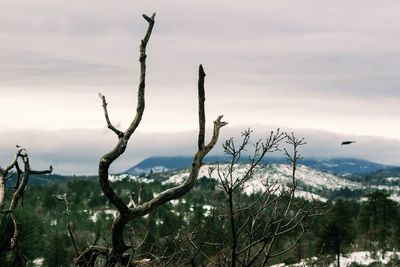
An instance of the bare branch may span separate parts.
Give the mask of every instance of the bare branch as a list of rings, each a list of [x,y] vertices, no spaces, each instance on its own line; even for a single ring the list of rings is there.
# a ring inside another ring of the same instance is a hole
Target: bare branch
[[[18,235],[19,235],[18,224],[14,214],[12,213],[11,212],[11,217],[13,222],[14,230],[13,237],[11,239],[11,246],[10,246],[13,250],[15,249],[17,245]]]
[[[50,165],[49,168],[50,169],[38,171],[36,170],[30,170],[30,174],[39,175],[45,174],[49,174],[52,173],[53,169],[52,165]]]
[[[147,15],[143,14],[143,16],[145,19],[149,24],[149,26],[145,36],[143,40],[142,39],[142,44],[143,48],[146,48],[146,46],[149,40],[152,30],[152,29],[154,25],[154,19],[156,15],[155,11],[150,18]]]
[[[135,200],[135,194],[133,191],[130,196],[130,201],[128,205],[129,208],[133,208],[137,207]]]
[[[49,170],[39,171],[32,171],[30,168],[29,158],[27,154],[25,153],[20,153],[19,157],[23,160],[24,165],[24,169],[22,175],[23,175],[22,180],[15,192],[13,194],[10,206],[9,205],[9,210],[13,210],[15,209],[18,202],[23,196],[24,192],[25,194],[27,184],[30,176],[30,174],[47,174],[52,172],[52,168],[51,165]]]
[[[106,101],[106,97],[103,95],[99,93],[99,97],[101,98],[102,102],[102,106],[104,111],[104,115],[107,123],[107,127],[111,130],[120,138],[125,134],[119,130],[115,127],[114,127],[109,118],[107,107],[108,103]]]
[[[53,196],[56,200],[61,201],[64,203],[65,207],[65,213],[64,211],[65,216],[65,220],[68,232],[74,248],[76,255],[79,251],[72,231],[71,221],[70,223],[69,216],[69,207],[68,194],[64,194],[62,195],[53,195]]]
[[[4,176],[4,181],[7,181],[8,180],[16,174],[14,172],[9,174],[5,177]]]
[[[8,174],[11,169],[14,168],[18,161],[18,159],[23,149],[18,147],[17,145],[18,148],[16,153],[12,161],[9,165],[2,169],[1,167],[0,170],[0,210],[2,210],[4,205],[5,197],[5,181],[10,177],[7,177]]]
[[[108,248],[101,247],[97,246],[90,246],[76,256],[73,261],[76,267],[77,266],[83,266],[81,267],[93,266],[96,260],[99,255],[107,256],[108,254]]]
[[[199,68],[198,89],[198,95],[199,115],[199,124],[198,145],[198,150],[203,150],[205,145],[204,141],[205,139],[205,120],[206,122],[205,115],[205,111],[204,104],[205,100],[204,79],[206,75],[203,69],[202,65],[200,65]]]
[[[5,177],[11,169],[14,168],[15,164],[16,164],[19,157],[21,153],[24,149],[22,148],[18,148],[18,149],[11,163],[3,169],[1,171]]]
[[[305,232],[305,229],[303,224],[301,220],[300,226],[301,224],[301,233],[299,235],[292,243],[289,247],[277,253],[271,255],[270,257],[276,257],[284,254],[293,249],[301,238],[302,238]]]
[[[139,124],[143,116],[145,105],[145,88],[146,66],[146,47],[150,37],[154,23],[155,12],[151,17],[145,16],[144,17],[148,23],[147,31],[144,38],[141,42],[140,49],[140,79],[137,100],[137,108],[135,117],[123,135],[119,137],[118,143],[116,145],[112,150],[101,158],[99,162],[99,181],[104,193],[111,203],[115,205],[119,211],[124,214],[128,213],[129,209],[122,199],[115,193],[110,184],[108,178],[110,165],[121,155],[123,154],[127,146],[129,140]],[[118,250],[124,251],[126,247],[122,244],[117,246],[122,246]]]
[[[141,185],[138,195],[138,204],[139,206],[143,204],[142,198],[142,194],[144,190],[144,186],[142,185]]]

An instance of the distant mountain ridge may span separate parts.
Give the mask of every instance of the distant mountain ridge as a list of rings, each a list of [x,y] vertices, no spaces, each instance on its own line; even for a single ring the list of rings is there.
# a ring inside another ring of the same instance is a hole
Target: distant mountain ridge
[[[382,169],[364,174],[355,174],[350,177],[352,181],[353,180],[360,181],[360,180],[367,181],[371,183],[379,184],[380,183],[385,180],[388,181],[392,182],[398,180],[396,181],[400,181],[400,167],[393,167],[395,168],[390,168]]]
[[[300,164],[315,170],[344,177],[354,181],[360,180],[373,182],[379,184],[386,178],[395,177],[400,177],[400,167],[381,164],[365,160],[350,158],[316,159],[309,158],[300,160]],[[137,176],[142,174],[157,173],[180,170],[190,167],[192,162],[192,157],[186,156],[175,156],[173,157],[150,157],[145,159],[131,168],[121,173]],[[85,179],[96,180],[98,176],[66,175],[51,174],[49,175],[31,175],[28,183],[30,186],[45,185],[67,181],[74,179]],[[223,163],[228,161],[228,157],[222,156],[207,156],[204,161],[205,164],[211,164],[219,162]],[[283,158],[266,158],[262,163],[280,164],[288,162]],[[16,179],[16,175],[7,181],[7,186],[11,186],[15,185]],[[247,157],[243,156],[242,163],[246,162]]]
[[[321,159],[309,158],[300,160],[299,164],[312,168],[316,170],[341,176],[347,176],[373,172],[395,168],[396,166],[385,165],[361,159],[349,158],[343,158]],[[190,167],[192,161],[192,157],[186,156],[175,156],[171,157],[155,156],[144,159],[144,160],[125,171],[124,173],[135,175],[146,174],[152,172],[159,172],[170,171]],[[207,156],[204,161],[206,163],[227,162],[228,158],[224,156]],[[287,163],[287,160],[283,158],[265,158],[262,163],[274,163],[278,164]],[[244,155],[242,162],[246,162],[247,158]]]
[[[156,156],[152,157],[149,157],[122,173],[137,175],[144,173],[146,174],[152,172],[161,172],[182,169],[190,166],[192,162],[193,158],[188,156],[173,156],[169,157],[160,156]],[[207,156],[203,162],[208,163],[223,162],[227,160],[227,157],[221,156]]]
[[[352,158],[334,158],[332,159],[302,159],[299,163],[308,167],[324,172],[326,172],[341,176],[348,176],[358,174],[364,174],[378,171],[391,169],[397,166],[386,165],[369,161],[367,160]]]

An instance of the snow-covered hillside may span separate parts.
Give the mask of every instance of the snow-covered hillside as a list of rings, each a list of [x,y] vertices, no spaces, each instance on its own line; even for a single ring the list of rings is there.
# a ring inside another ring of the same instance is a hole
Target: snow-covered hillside
[[[330,174],[321,172],[302,165],[297,168],[296,177],[299,184],[298,196],[300,196],[308,199],[312,198],[324,201],[325,199],[312,192],[324,190],[333,190],[346,187],[351,189],[360,188],[361,186],[359,183],[350,181],[340,177]],[[270,183],[276,182],[284,187],[292,182],[291,174],[292,171],[290,166],[285,164],[271,164],[269,165],[262,165],[257,168],[253,174],[253,177],[247,182],[247,186],[244,191],[249,194],[263,190],[264,186],[263,184],[267,181]],[[170,183],[177,184],[182,183],[189,175],[189,170],[181,170],[162,183],[166,184]],[[233,173],[233,180],[243,176],[247,171],[249,167],[249,164],[236,164]],[[209,177],[209,169],[218,167],[215,165],[205,165],[200,170],[199,177]],[[227,172],[228,165],[219,165],[220,172]],[[211,174],[211,178],[218,180],[218,174],[215,169]]]
[[[386,185],[367,185],[360,182],[352,181],[345,178],[347,177],[338,176],[311,168],[304,165],[297,165],[296,180],[298,184],[296,195],[308,199],[316,199],[322,201],[326,201],[325,197],[326,193],[333,190],[337,190],[345,188],[352,190],[361,189],[376,189],[385,190],[391,193],[391,198],[396,201],[400,201],[400,186]],[[291,166],[287,164],[261,164],[255,170],[251,179],[246,183],[245,193],[249,194],[263,190],[265,182],[272,183],[276,182],[281,186],[286,187],[291,184],[292,180],[291,176],[292,172]],[[176,171],[165,172],[163,184],[181,184],[189,175],[189,169],[174,170]],[[119,181],[123,179],[132,179],[144,183],[150,183],[154,180],[127,174],[121,174],[117,175],[110,175],[110,181]],[[217,164],[206,164],[200,170],[199,177],[204,177],[209,178],[210,174],[209,171],[211,167],[215,169],[211,174],[211,178],[218,180]],[[245,163],[240,163],[235,165],[232,175],[233,179],[244,176],[250,165]],[[221,164],[219,167],[221,173],[227,172],[228,164]],[[389,181],[394,181],[399,177],[391,177]]]
[[[351,158],[307,158],[299,160],[299,164],[301,164],[317,170],[341,176],[347,176],[357,174],[362,174],[369,173],[381,170],[386,170],[394,167],[373,162],[361,159]],[[125,171],[125,173],[136,175],[144,174],[159,172],[166,170],[173,171],[189,167],[193,160],[192,156],[171,156],[167,157],[163,156],[154,156],[145,159],[134,166]],[[216,163],[229,162],[229,157],[225,156],[206,156],[204,162],[211,163]],[[262,160],[262,164],[283,164],[287,163],[287,159],[278,157],[269,157]],[[247,158],[243,157],[240,163],[249,163]]]

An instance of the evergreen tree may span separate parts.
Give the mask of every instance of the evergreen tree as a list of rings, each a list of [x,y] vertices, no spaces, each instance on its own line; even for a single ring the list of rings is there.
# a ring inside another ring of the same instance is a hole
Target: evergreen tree
[[[21,266],[25,264],[26,260],[31,260],[41,256],[41,245],[40,243],[42,230],[39,218],[33,214],[25,210],[20,210],[14,214],[18,225],[18,237],[16,245],[14,249],[11,249],[11,242],[14,231],[13,221],[10,214],[5,214],[0,217],[0,266]]]
[[[45,246],[45,265],[51,267],[58,267],[69,266],[70,264],[70,258],[72,257],[68,257],[67,244],[68,244],[66,236],[59,233],[60,232],[55,232],[50,234],[47,238],[47,242]]]
[[[378,248],[382,250],[382,255],[384,255],[391,237],[395,235],[397,222],[399,215],[397,203],[390,199],[388,193],[381,191],[376,191],[367,195],[368,199],[362,206],[358,217],[358,221],[360,230],[366,237],[370,244],[373,242],[378,242]]]
[[[354,227],[351,210],[352,202],[346,201],[339,199],[332,207],[328,214],[323,218],[320,222],[322,226],[318,235],[318,244],[321,249],[322,253],[333,255],[336,255],[337,259],[337,266],[340,267],[340,254],[346,251],[346,249],[351,243],[355,237],[354,231]]]

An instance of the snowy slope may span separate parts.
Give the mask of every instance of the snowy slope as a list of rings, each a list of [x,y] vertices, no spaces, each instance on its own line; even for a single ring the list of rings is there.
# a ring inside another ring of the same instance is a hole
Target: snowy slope
[[[325,199],[311,192],[325,190],[333,190],[346,187],[352,189],[361,188],[361,184],[330,174],[321,172],[302,165],[297,167],[296,177],[299,185],[297,193],[298,196],[308,199],[315,198],[324,201]],[[290,166],[285,164],[271,164],[269,165],[262,165],[257,168],[253,174],[252,178],[247,182],[245,190],[247,194],[263,190],[265,182],[272,183],[276,182],[282,186],[287,186],[292,182],[291,173],[292,171]],[[189,175],[189,170],[182,170],[163,182],[163,184],[181,184]],[[244,175],[247,171],[249,167],[249,164],[236,164],[232,175],[234,180]],[[218,167],[215,165],[205,165],[200,170],[199,177],[209,177],[209,169]],[[227,173],[228,164],[219,165],[220,173]],[[215,169],[211,174],[211,178],[218,180],[218,173]]]
[[[396,201],[400,202],[400,186],[390,184],[399,177],[390,177],[385,185],[368,185],[358,182],[349,180],[344,177],[335,175],[317,170],[303,165],[297,165],[296,180],[298,184],[296,195],[308,199],[316,199],[322,201],[327,201],[324,197],[329,191],[347,188],[351,190],[360,189],[358,190],[368,189],[373,189],[385,190],[391,193],[391,198]],[[252,177],[247,183],[244,192],[249,194],[263,190],[265,182],[271,183],[275,182],[281,186],[286,187],[291,184],[292,180],[291,176],[292,172],[290,165],[284,164],[260,164],[254,172]],[[190,169],[181,169],[171,172],[165,172],[164,177],[169,177],[161,183],[166,184],[181,184],[188,178]],[[119,181],[123,179],[130,179],[145,183],[150,183],[154,180],[128,174],[110,175],[110,181]],[[209,178],[209,168],[216,168],[211,174],[211,178],[218,180],[218,173],[216,170],[219,165],[213,164],[206,164],[200,170],[199,177],[205,177]],[[249,168],[249,164],[243,163],[235,164],[232,176],[234,180],[243,176]],[[228,164],[221,164],[219,167],[221,173],[227,173]]]
[[[341,176],[345,176],[357,174],[361,174],[379,171],[384,171],[394,167],[394,166],[385,165],[365,160],[352,158],[333,158],[329,159],[325,158],[309,158],[305,159],[301,159],[298,163],[320,171],[330,173]],[[154,173],[169,170],[176,170],[189,167],[191,165],[193,157],[191,156],[172,156],[168,157],[162,156],[155,156],[147,158],[125,171],[125,173],[136,175],[152,172]],[[212,163],[216,163],[229,162],[229,158],[226,156],[206,156],[205,161],[203,162]],[[288,161],[284,158],[279,158],[270,157],[263,159],[262,163],[267,164],[284,164]],[[248,163],[248,162],[245,156],[240,163]]]

